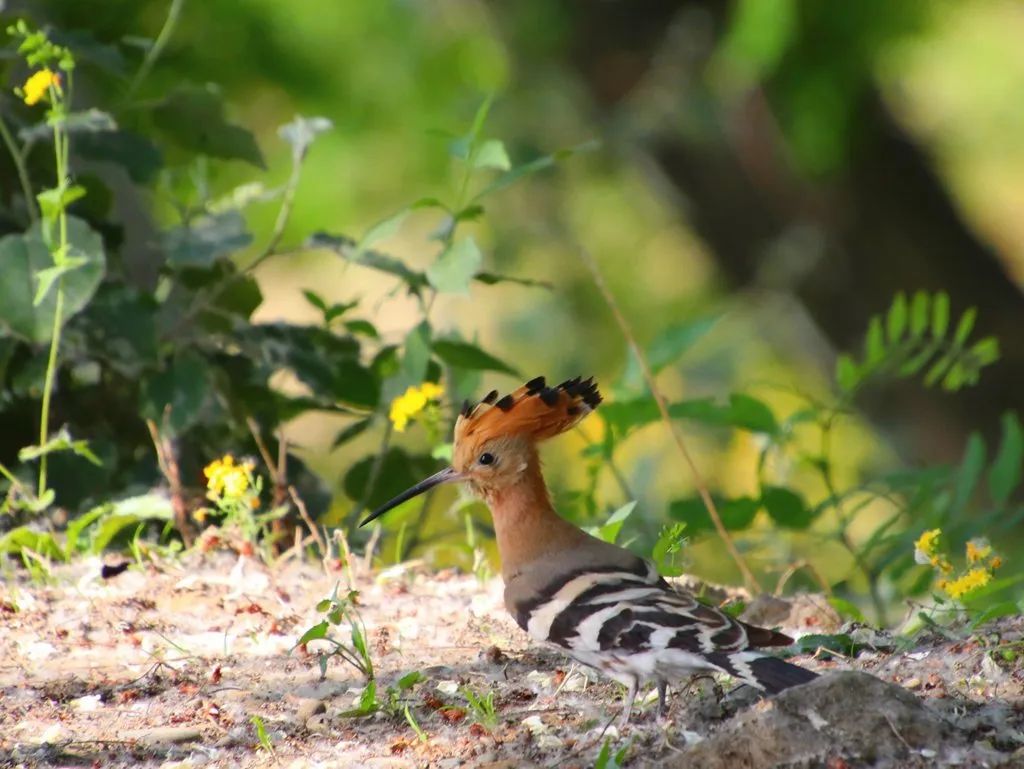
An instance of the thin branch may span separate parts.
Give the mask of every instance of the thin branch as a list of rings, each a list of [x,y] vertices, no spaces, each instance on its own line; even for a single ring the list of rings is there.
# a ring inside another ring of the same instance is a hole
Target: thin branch
[[[18,150],[13,137],[0,114],[0,134],[10,154],[17,173],[22,192],[29,215],[31,223],[34,224],[38,222],[39,216],[23,156]]]
[[[300,515],[312,534],[316,541],[324,558],[329,557],[329,551],[327,545],[320,532],[319,528],[312,519],[304,502],[293,485],[287,487],[288,492]]]
[[[184,0],[172,0],[167,16],[161,29],[155,41],[146,54],[125,95],[124,101],[129,101],[141,85],[150,72],[169,41],[176,27],[182,9],[184,5]]]
[[[831,599],[834,595],[831,587],[818,570],[808,560],[800,560],[790,565],[780,577],[776,585],[774,592],[774,596],[780,596],[786,584],[793,575],[802,569],[808,571],[819,585],[826,596]]]
[[[616,320],[622,333],[637,359],[649,389],[657,405],[663,422],[669,430],[693,477],[698,490],[717,532],[740,571],[748,588],[755,594],[762,592],[761,587],[725,527],[703,477],[687,449],[684,441],[669,413],[666,401],[657,385],[651,368],[633,333],[630,325],[620,309],[613,294],[605,282],[598,266],[590,253],[578,244],[576,248],[579,257],[590,272],[594,283],[600,292]]]

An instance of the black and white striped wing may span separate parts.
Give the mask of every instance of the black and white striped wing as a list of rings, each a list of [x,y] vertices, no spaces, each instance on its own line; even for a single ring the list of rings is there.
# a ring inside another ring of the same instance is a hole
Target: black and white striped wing
[[[579,570],[554,581],[531,601],[517,608],[517,621],[533,638],[561,646],[574,658],[618,678],[670,678],[702,671],[726,672],[758,688],[773,692],[812,679],[815,674],[754,650],[757,646],[785,644],[790,640],[779,633],[750,626],[696,600],[691,595],[673,590],[657,573],[652,564],[640,561],[636,568],[611,567],[604,569]]]

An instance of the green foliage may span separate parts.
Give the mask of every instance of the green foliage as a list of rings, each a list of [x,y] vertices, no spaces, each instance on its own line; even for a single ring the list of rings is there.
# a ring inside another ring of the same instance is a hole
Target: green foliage
[[[374,687],[370,700],[375,703],[374,667],[369,652],[365,628],[357,608],[358,592],[350,591],[344,597],[339,597],[338,592],[340,584],[336,584],[330,598],[320,601],[316,608],[324,617],[321,621],[307,629],[297,641],[292,650],[315,641],[325,641],[328,645],[327,650],[318,652],[318,660],[321,672],[321,679],[326,678],[327,667],[331,657],[337,657],[351,665],[367,679],[368,684],[367,689]],[[345,626],[349,638],[340,640],[331,634],[331,628]]]
[[[970,308],[962,314],[951,334],[950,301],[946,293],[929,294],[920,290],[909,301],[904,293],[898,293],[886,314],[872,317],[865,337],[863,358],[859,362],[849,355],[841,355],[836,362],[836,380],[841,394],[848,399],[872,381],[890,378],[909,378],[923,374],[922,382],[927,388],[939,384],[943,389],[951,392],[977,383],[982,369],[999,359],[998,341],[988,336],[969,344],[977,313],[976,309]]]
[[[463,686],[461,692],[467,703],[467,713],[474,723],[479,724],[490,732],[496,729],[499,724],[499,718],[496,711],[493,691],[488,691],[485,696],[478,693],[468,686]]]
[[[628,753],[631,743],[626,743],[613,753],[612,750],[612,739],[609,737],[604,740],[600,751],[594,763],[594,769],[621,769],[625,764]]]

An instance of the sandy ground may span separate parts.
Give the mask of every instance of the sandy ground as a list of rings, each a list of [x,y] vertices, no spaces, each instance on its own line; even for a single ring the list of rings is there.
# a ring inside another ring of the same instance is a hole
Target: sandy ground
[[[625,746],[627,766],[815,767],[905,766],[1024,767],[1024,620],[1012,617],[976,632],[925,636],[904,650],[867,650],[854,659],[803,657],[798,662],[821,672],[858,669],[903,687],[886,686],[867,676],[824,676],[816,690],[760,701],[748,690],[701,681],[675,692],[669,720],[656,719],[652,693],[628,728],[602,730],[619,712],[621,687],[594,678],[556,652],[532,645],[503,610],[500,583],[451,572],[427,573],[413,564],[380,573],[357,570],[354,577],[376,671],[379,697],[411,670],[423,673],[423,680],[391,701],[396,707],[359,718],[344,714],[358,702],[365,680],[352,666],[332,658],[324,681],[311,646],[290,651],[302,633],[321,618],[315,607],[338,583],[347,588],[346,573],[326,574],[320,565],[290,561],[271,568],[227,553],[207,553],[102,578],[98,559],[60,567],[46,586],[16,576],[0,585],[0,766],[417,767],[594,766],[606,741],[612,754]],[[760,608],[801,633],[829,631],[833,618],[812,597],[794,604],[774,602]],[[488,725],[466,702],[466,687],[483,696],[492,691],[496,720]],[[262,718],[272,751],[260,745],[252,716]],[[423,734],[419,737],[404,716],[405,706]]]

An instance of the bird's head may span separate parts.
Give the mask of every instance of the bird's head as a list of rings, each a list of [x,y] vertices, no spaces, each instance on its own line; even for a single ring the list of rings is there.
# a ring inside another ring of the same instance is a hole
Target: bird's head
[[[398,505],[443,483],[467,482],[478,495],[485,497],[517,482],[536,456],[536,444],[568,430],[599,405],[602,399],[593,379],[582,380],[578,377],[548,388],[544,377],[537,377],[501,399],[494,390],[476,405],[465,403],[455,425],[452,465],[415,485],[371,513],[360,525],[365,525]]]

